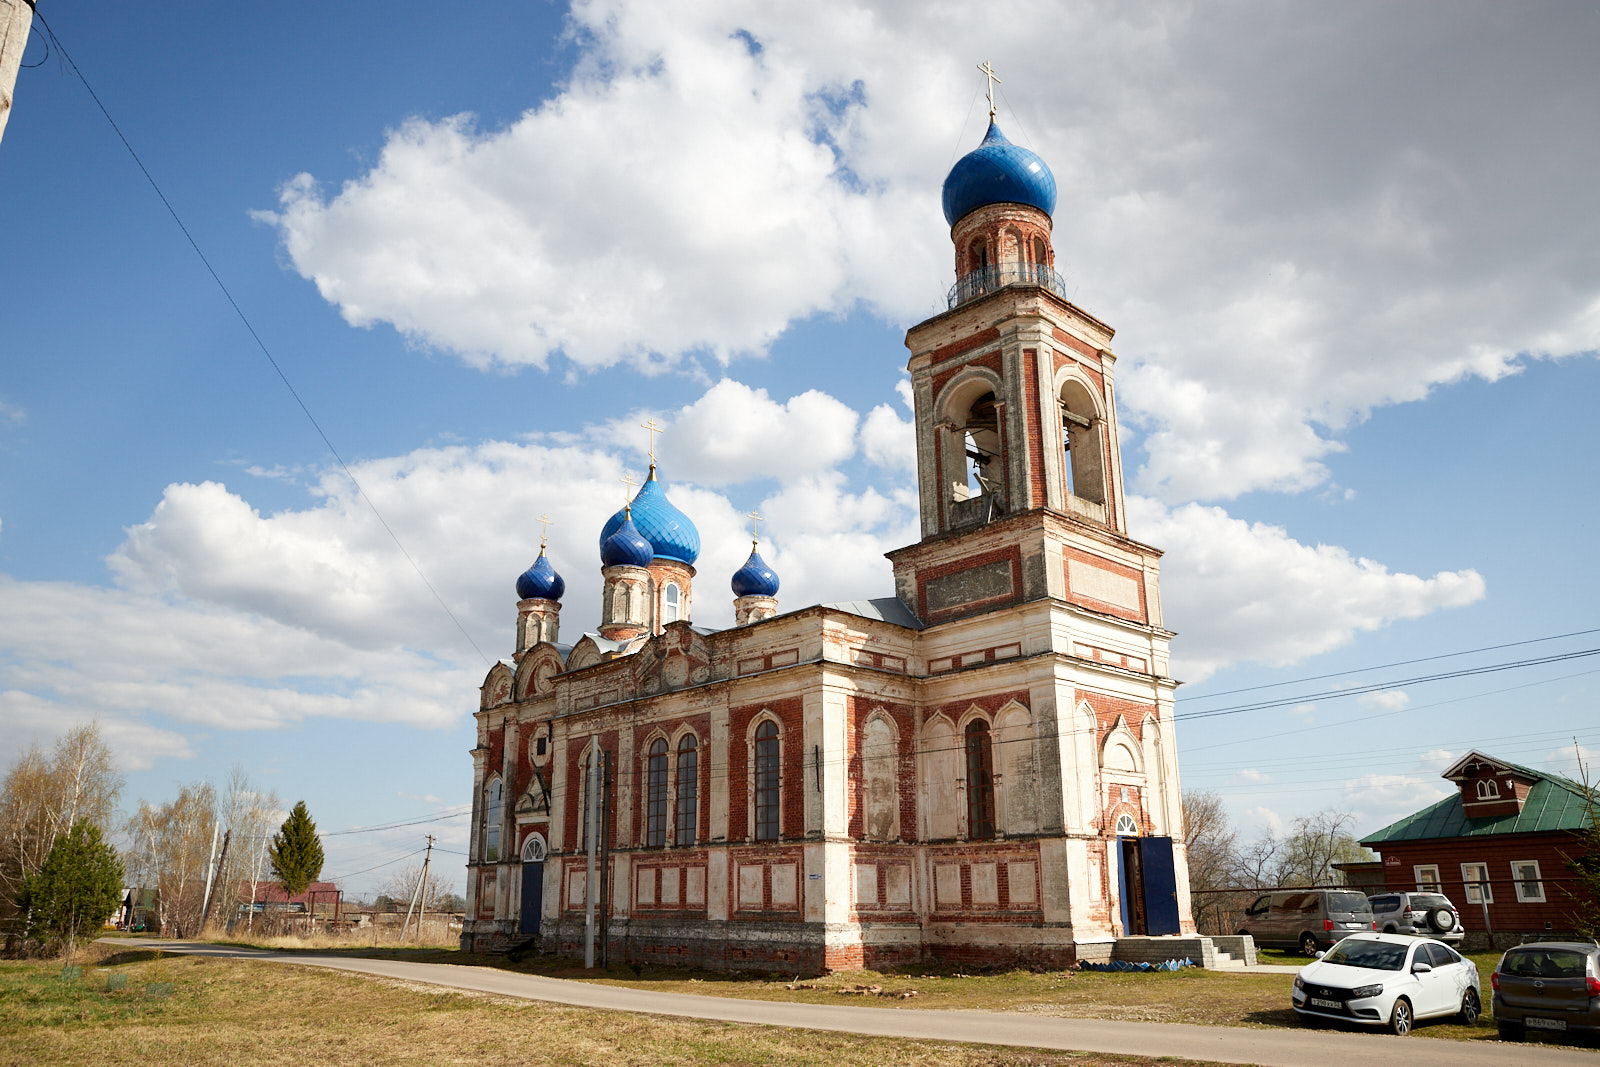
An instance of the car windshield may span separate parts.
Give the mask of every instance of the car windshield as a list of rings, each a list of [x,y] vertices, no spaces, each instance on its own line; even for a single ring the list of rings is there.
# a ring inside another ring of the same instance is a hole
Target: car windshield
[[[1412,907],[1425,909],[1439,907],[1451,907],[1450,903],[1446,897],[1440,894],[1413,894],[1411,898]]]
[[[1580,978],[1585,976],[1585,954],[1569,950],[1551,949],[1535,950],[1514,950],[1507,953],[1500,968],[1501,973],[1519,977],[1567,978]]]
[[[1403,968],[1408,949],[1408,945],[1364,940],[1345,939],[1322,957],[1322,962],[1370,969],[1397,971]]]

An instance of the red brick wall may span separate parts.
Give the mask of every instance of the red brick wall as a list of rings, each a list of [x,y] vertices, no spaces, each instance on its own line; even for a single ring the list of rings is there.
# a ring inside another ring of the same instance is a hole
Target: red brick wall
[[[984,367],[1003,379],[1004,375],[1001,353],[998,349],[980,357],[964,360],[961,366],[952,367],[935,375],[932,380],[932,392],[937,410],[941,404],[941,393],[945,384],[954,376],[968,367],[975,366]],[[996,400],[1004,400],[1004,397],[997,395]]]
[[[894,721],[898,734],[898,755],[896,773],[898,785],[900,839],[916,840],[917,814],[916,724],[913,709],[904,705],[852,696],[846,697],[846,762],[849,785],[847,792],[848,834],[859,839],[865,835],[864,807],[866,782],[861,752],[866,721],[874,711],[881,709]]]
[[[992,327],[972,334],[948,345],[936,349],[930,353],[931,362],[936,364],[955,357],[979,347],[998,341],[1000,333],[998,328]]]
[[[917,614],[926,621],[939,621],[983,609],[992,608],[1020,600],[1023,593],[1020,547],[1013,545],[922,569],[917,572]],[[988,563],[1010,560],[1012,572],[1012,592],[1005,596],[988,598],[956,606],[930,614],[927,607],[926,586],[930,580]]]
[[[1045,442],[1048,435],[1053,441],[1053,433],[1039,422],[1039,397],[1040,387],[1038,379],[1037,350],[1025,349],[1022,353],[1025,367],[1024,385],[1025,421],[1027,428],[1028,468],[1030,475],[1025,501],[1018,501],[1028,508],[1043,506],[1045,502]]]
[[[567,764],[566,775],[567,787],[556,801],[565,805],[564,848],[568,852],[577,850],[583,815],[580,804],[585,794],[582,783],[583,770],[581,757],[591,734],[569,736],[566,757]],[[599,733],[601,749],[610,754],[614,785],[610,815],[607,821],[612,847],[625,845],[617,838],[617,818],[620,806],[627,796],[627,783],[624,778],[629,769],[621,766],[617,761],[618,733],[614,730]]]
[[[729,798],[729,841],[749,840],[753,832],[750,808],[751,793],[749,732],[752,721],[763,711],[771,712],[779,721],[781,728],[780,794],[781,800],[780,838],[802,838],[805,832],[804,793],[811,772],[810,753],[804,741],[802,700],[796,697],[730,709],[730,729],[727,774]]]

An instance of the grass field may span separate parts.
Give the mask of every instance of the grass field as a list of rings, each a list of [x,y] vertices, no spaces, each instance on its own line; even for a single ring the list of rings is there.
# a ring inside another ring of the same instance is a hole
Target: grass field
[[[874,1067],[886,1064],[999,1067],[1194,1062],[872,1038],[770,1027],[754,1027],[580,1009],[486,996],[439,991],[431,987],[280,964],[179,956],[100,943],[81,953],[81,972],[64,978],[61,962],[0,961],[0,1066],[146,1064],[222,1065],[389,1064],[779,1064]]]
[[[1061,1017],[1259,1027],[1301,1027],[1288,999],[1293,975],[1187,970],[1131,974],[1069,971],[1042,972],[1022,971],[970,975],[944,970],[916,969],[898,973],[841,972],[816,978],[732,976],[674,968],[614,966],[607,970],[587,971],[577,961],[533,955],[515,963],[502,956],[469,954],[451,950],[361,948],[330,940],[296,947],[327,953],[495,967],[523,973],[666,992],[763,1000],[837,1004],[851,1002],[907,1009],[966,1009],[1028,1013]],[[1414,1033],[1416,1037],[1467,1040],[1497,1040],[1497,1031],[1489,1015],[1489,976],[1500,954],[1469,956],[1479,967],[1486,1015],[1470,1028],[1452,1019],[1421,1021]],[[1262,962],[1306,965],[1306,957],[1263,952]]]

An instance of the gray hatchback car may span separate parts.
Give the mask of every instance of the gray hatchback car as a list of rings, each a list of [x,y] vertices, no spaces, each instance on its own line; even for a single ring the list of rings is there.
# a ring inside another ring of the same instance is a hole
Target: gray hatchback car
[[[1600,1035],[1600,944],[1578,942],[1524,943],[1505,952],[1490,979],[1493,990],[1493,1012],[1502,1040],[1521,1040],[1529,1031],[1563,1035]]]
[[[1448,898],[1439,893],[1405,892],[1371,894],[1369,901],[1377,929],[1381,932],[1422,935],[1440,940],[1456,946],[1463,940],[1464,932],[1459,913]]]

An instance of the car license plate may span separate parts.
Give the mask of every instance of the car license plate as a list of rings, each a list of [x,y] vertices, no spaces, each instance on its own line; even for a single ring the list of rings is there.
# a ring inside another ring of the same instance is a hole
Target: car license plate
[[[1530,1017],[1524,1020],[1526,1026],[1530,1028],[1552,1030],[1567,1030],[1567,1024],[1565,1020],[1536,1018]]]
[[[1344,1005],[1340,1001],[1314,997],[1309,998],[1309,1004],[1315,1007],[1338,1009],[1342,1009]],[[1529,1024],[1532,1025],[1532,1020],[1529,1020]]]

